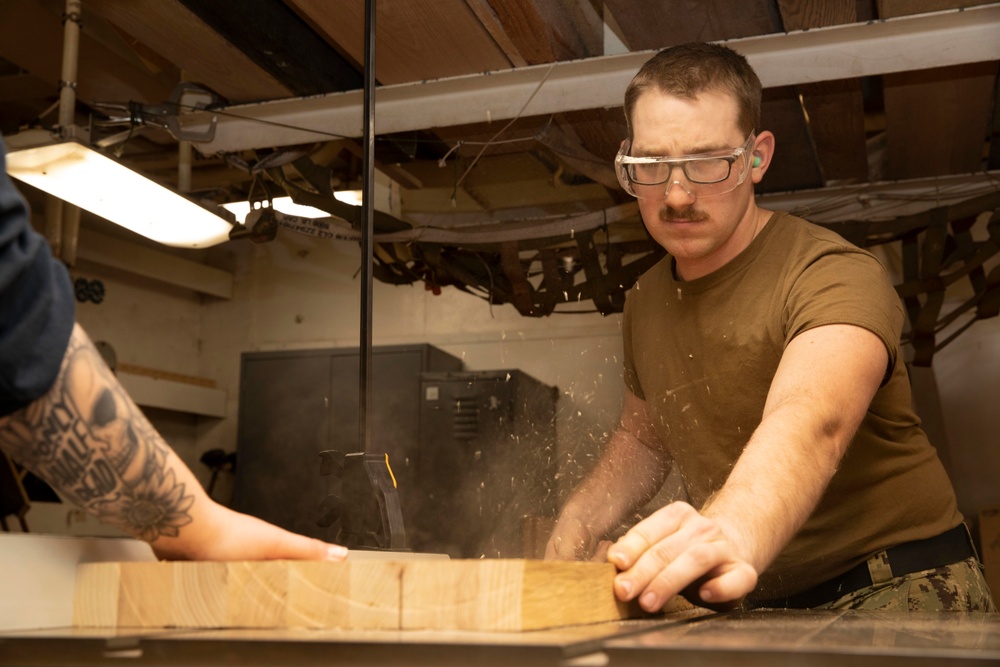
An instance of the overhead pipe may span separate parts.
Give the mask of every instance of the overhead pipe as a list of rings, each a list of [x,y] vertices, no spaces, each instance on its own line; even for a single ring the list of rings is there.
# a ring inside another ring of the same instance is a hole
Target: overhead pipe
[[[76,127],[75,118],[76,96],[82,9],[82,0],[67,0],[65,6],[64,25],[64,40],[60,86],[58,123],[60,136],[64,139],[72,139]],[[47,228],[59,229],[59,242],[53,245],[53,254],[61,259],[67,266],[75,265],[79,235],[80,209],[66,201],[60,206],[54,206],[49,202],[46,210]],[[50,215],[59,215],[59,223],[49,219]],[[50,213],[50,206],[54,212]]]
[[[59,83],[60,89],[59,112],[59,125],[60,133],[63,139],[72,138],[67,135],[75,124],[75,111],[80,35],[82,4],[81,0],[67,0],[66,5],[63,25],[64,29],[64,39],[61,78]]]
[[[193,149],[190,141],[182,139],[178,141],[178,171],[177,175],[178,191],[181,193],[187,193],[191,191],[192,175],[192,167]],[[182,83],[186,78],[185,74],[182,70],[181,77]],[[179,100],[183,103],[184,95],[185,94],[181,93]]]

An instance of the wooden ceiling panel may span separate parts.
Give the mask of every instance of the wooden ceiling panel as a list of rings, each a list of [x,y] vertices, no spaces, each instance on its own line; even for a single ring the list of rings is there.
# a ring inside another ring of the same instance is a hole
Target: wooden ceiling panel
[[[908,15],[977,6],[989,4],[995,0],[877,0],[878,13],[881,18],[891,18]]]
[[[998,86],[993,103],[993,116],[989,135],[990,149],[987,165],[988,169],[993,170],[1000,169],[1000,86]]]
[[[883,77],[883,92],[885,103],[887,151],[886,160],[886,176],[891,179],[903,179],[981,171],[986,138],[991,124],[990,106],[994,98],[998,67],[996,61],[969,65],[887,75]]]
[[[882,76],[886,122],[886,178],[902,179],[977,171],[981,170],[986,137],[991,123],[989,109],[996,92],[997,62],[989,62]],[[886,19],[920,13],[990,4],[985,0],[878,0],[879,16]]]
[[[808,125],[825,181],[862,181],[867,179],[868,173],[864,119],[864,106],[860,78],[816,83],[797,86],[807,113]],[[856,3],[850,0],[816,0],[807,3],[790,0],[777,0],[785,30],[790,31],[853,23],[858,21]]]
[[[762,107],[762,125],[774,133],[776,141],[775,156],[762,182],[757,186],[758,192],[777,192],[789,190],[820,187],[823,182],[803,109],[795,87],[766,88]]]
[[[432,2],[413,2],[409,0],[390,0],[377,3],[376,24],[376,76],[380,84],[393,84],[510,68],[512,63],[464,0],[436,0]],[[341,0],[335,3],[324,0],[286,0],[303,18],[323,34],[329,43],[338,45],[344,54],[358,63],[364,62],[364,0]]]
[[[58,84],[62,76],[62,59],[63,27],[59,16],[48,11],[30,0],[3,0],[0,4],[0,55],[50,85],[54,94],[58,96]],[[137,67],[90,37],[85,28],[80,37],[77,95],[83,101],[136,101],[156,103],[166,100],[172,86],[166,86],[161,78]],[[30,31],[24,28],[30,24]]]
[[[662,49],[669,46],[695,41],[713,41],[773,33],[781,31],[781,22],[772,0],[713,0],[709,2],[702,0],[646,0],[640,3],[633,0],[605,0],[605,11],[610,13],[620,28],[623,41],[632,50]]]
[[[808,118],[808,124],[822,172],[824,182],[837,181],[865,181],[868,177],[868,166],[866,140],[864,105],[860,79],[850,79],[798,86]]]
[[[512,63],[519,62],[526,65],[568,60],[599,55],[603,55],[603,27],[599,18],[588,3],[558,2],[551,0],[465,0],[501,46],[509,42],[511,48],[504,48]]]
[[[177,65],[185,79],[205,85],[231,101],[254,101],[291,97],[291,90],[258,66],[254,62],[196,16],[177,0],[132,0],[125,2],[114,0],[87,0],[86,9],[95,13]],[[157,102],[165,100],[163,95]]]
[[[37,76],[26,73],[19,73],[0,77],[0,103],[7,104],[22,100],[45,99],[51,101],[58,98],[58,88]]]
[[[363,85],[363,77],[354,63],[347,60],[294,11],[279,0],[238,0],[239,11],[234,11],[234,2],[206,2],[202,0],[179,0],[183,5],[266,72],[276,78],[296,96],[314,95],[360,89]]]
[[[579,137],[584,148],[608,164],[612,164],[622,142],[627,136],[627,128],[622,107],[576,111],[560,114],[559,118],[566,124],[572,126]]]

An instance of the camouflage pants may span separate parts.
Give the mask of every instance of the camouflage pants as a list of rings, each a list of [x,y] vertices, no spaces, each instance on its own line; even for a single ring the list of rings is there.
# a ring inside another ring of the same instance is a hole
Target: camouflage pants
[[[968,611],[997,613],[998,610],[984,577],[982,566],[977,558],[971,558],[953,564],[900,576],[893,577],[883,552],[868,560],[870,573],[875,584],[855,591],[829,603],[815,608],[822,609],[905,611]]]

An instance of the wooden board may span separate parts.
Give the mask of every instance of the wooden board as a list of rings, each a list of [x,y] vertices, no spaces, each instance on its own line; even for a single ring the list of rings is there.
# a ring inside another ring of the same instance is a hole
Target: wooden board
[[[782,29],[771,0],[718,0],[714,2],[691,0],[605,0],[605,20],[610,15],[620,28],[623,41],[632,51],[658,49],[693,41],[716,41],[777,32]]]
[[[824,184],[832,180],[843,181],[863,181],[868,179],[864,109],[861,80],[854,78],[798,85],[797,89],[801,96],[803,106],[808,116],[808,126],[822,171]],[[854,23],[859,20],[856,3],[839,0],[824,0],[804,3],[793,0],[777,0],[785,29],[791,31]]]
[[[74,613],[75,627],[156,628],[339,628],[350,629],[524,631],[624,619],[645,615],[637,606],[616,601],[611,587],[615,569],[611,564],[503,559],[474,560],[363,560],[339,562],[296,561],[88,563],[78,567]]]
[[[393,84],[511,68],[511,62],[464,0],[436,0],[432,2],[407,2],[379,3],[376,8],[376,77],[380,84]],[[303,17],[332,44],[337,44],[347,57],[357,63],[364,62],[364,0],[342,0],[336,3],[325,0],[287,0],[287,4]]]
[[[84,15],[85,23],[89,12],[96,14],[151,49],[180,66],[186,79],[206,85],[233,102],[291,97],[291,90],[257,65],[249,58],[207,25],[178,0],[134,0],[124,3],[113,0],[87,0]]]
[[[64,31],[59,14],[47,11],[40,3],[24,0],[6,0],[0,4],[0,56],[18,65],[51,86],[49,96],[57,99],[62,69],[62,46]],[[77,78],[77,96],[84,101],[96,100],[122,102],[132,100],[151,103],[159,103],[166,99],[179,76],[170,81],[170,76],[178,73],[165,72],[154,74],[126,60],[93,38],[89,29],[80,34],[79,64]],[[83,21],[97,21],[96,17],[87,18],[90,7],[89,1],[83,11]],[[27,31],[24,26],[34,26]]]
[[[990,109],[995,95],[998,66],[996,60],[955,66],[887,74],[882,77],[886,125],[887,149],[885,175],[888,179],[899,180],[980,171],[986,146],[985,137],[990,124]],[[983,0],[878,0],[879,18],[888,19],[931,11],[939,11],[986,4]]]

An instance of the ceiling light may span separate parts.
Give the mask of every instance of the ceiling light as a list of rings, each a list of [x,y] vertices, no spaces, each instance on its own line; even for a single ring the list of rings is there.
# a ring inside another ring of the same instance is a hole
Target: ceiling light
[[[232,224],[191,200],[156,183],[118,162],[75,140],[53,142],[52,135],[45,131],[31,130],[7,137],[8,150],[6,169],[11,176],[50,194],[146,237],[170,246],[196,248],[211,246],[228,240]]]
[[[330,213],[314,207],[296,204],[289,196],[271,198],[270,205],[276,211],[289,215],[312,219],[330,217]],[[221,206],[233,213],[237,220],[243,222],[250,211],[251,207],[249,200],[222,204]],[[344,203],[357,206],[361,206],[361,190],[341,191],[334,192],[334,197]],[[267,208],[267,201],[266,200],[255,203],[254,208]]]
[[[313,207],[295,204],[289,196],[271,198],[271,206],[275,211],[304,218],[318,218],[329,217],[329,213]],[[250,211],[251,207],[249,200],[222,204],[221,206],[233,213],[237,220],[243,222]],[[267,208],[267,200],[256,202],[254,208]]]
[[[363,194],[361,190],[346,190],[334,192],[334,197],[344,203],[356,206],[362,206]]]

